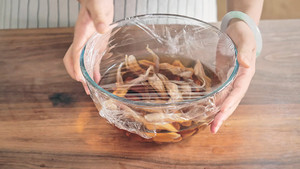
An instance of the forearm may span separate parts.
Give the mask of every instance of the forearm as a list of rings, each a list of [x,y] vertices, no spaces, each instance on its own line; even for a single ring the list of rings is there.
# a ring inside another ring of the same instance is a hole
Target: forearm
[[[260,18],[262,10],[263,4],[263,0],[227,0],[227,11],[240,11],[245,13],[251,17],[255,22],[258,25]]]

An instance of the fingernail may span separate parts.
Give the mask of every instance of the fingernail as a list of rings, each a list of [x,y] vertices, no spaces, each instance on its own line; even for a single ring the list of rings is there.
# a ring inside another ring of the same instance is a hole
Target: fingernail
[[[218,131],[219,129],[219,127],[216,127],[215,131],[214,132],[215,135]]]
[[[220,122],[215,129],[215,132],[213,133],[217,133],[219,129],[222,124],[222,122]]]

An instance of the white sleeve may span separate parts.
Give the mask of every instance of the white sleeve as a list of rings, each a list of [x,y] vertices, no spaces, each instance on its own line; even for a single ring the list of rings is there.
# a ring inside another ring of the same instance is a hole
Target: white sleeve
[[[136,15],[148,14],[153,13],[166,13],[184,15],[197,18],[203,20],[207,22],[217,22],[217,5],[216,0],[115,0],[115,15],[114,20],[116,21],[128,17]]]
[[[0,0],[0,29],[25,28],[36,28],[59,27],[70,27],[75,25],[80,6],[77,0]],[[166,13],[184,15],[197,18],[209,22],[217,22],[217,5],[216,0],[114,0],[114,8],[115,12],[114,19],[116,21],[130,16],[153,13]]]
[[[74,26],[76,21],[79,10],[79,4],[77,0],[0,0],[0,29],[26,28],[36,28],[59,27],[67,27]]]

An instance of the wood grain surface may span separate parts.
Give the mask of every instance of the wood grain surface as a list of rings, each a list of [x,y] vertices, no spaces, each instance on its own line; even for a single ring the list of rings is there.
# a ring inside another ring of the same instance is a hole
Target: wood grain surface
[[[91,99],[86,95],[80,83],[73,81],[67,74],[61,61],[72,40],[72,29],[40,29],[18,30],[0,30],[0,37],[0,168],[119,168],[123,169],[140,168],[261,168],[300,168],[300,20],[282,20],[278,21],[262,21],[260,26],[264,41],[263,53],[257,60],[257,72],[245,97],[233,115],[225,123],[217,134],[211,134],[208,128],[189,139],[173,144],[163,144],[143,143],[130,140],[100,117]]]
[[[300,7],[300,1],[298,0],[264,0],[263,8],[262,12],[261,19],[300,19],[300,11],[299,13]],[[227,6],[226,1],[222,0],[217,0],[217,16],[219,21],[221,21],[223,17],[227,12]]]

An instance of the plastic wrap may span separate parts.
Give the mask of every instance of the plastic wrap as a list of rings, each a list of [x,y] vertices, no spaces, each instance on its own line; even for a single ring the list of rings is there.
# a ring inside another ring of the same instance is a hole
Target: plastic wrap
[[[219,110],[222,103],[228,93],[228,86],[235,77],[238,67],[233,43],[227,36],[216,28],[204,22],[194,19],[185,17],[168,15],[146,15],[127,19],[115,23],[111,25],[109,33],[102,35],[96,33],[91,37],[81,55],[81,69],[91,92],[91,96],[97,107],[101,116],[119,128],[157,142],[176,142],[195,133],[209,124]]]

